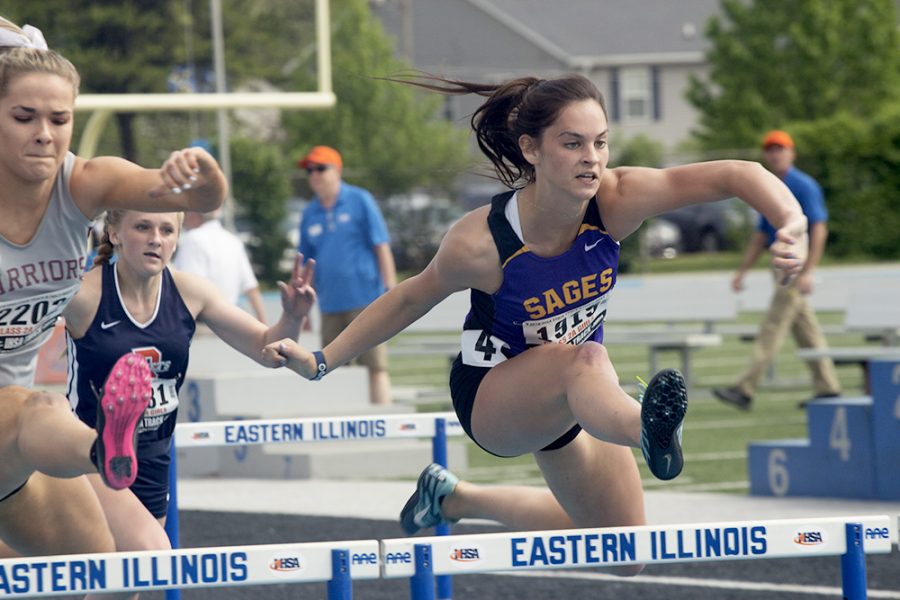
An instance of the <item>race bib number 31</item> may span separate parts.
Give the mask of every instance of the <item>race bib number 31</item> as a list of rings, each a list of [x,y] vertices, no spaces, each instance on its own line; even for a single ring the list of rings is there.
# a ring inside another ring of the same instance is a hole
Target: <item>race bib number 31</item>
[[[599,328],[606,316],[607,295],[603,295],[586,304],[554,316],[539,320],[527,321],[522,324],[526,344],[537,345],[549,343],[563,343],[577,345],[590,338]]]
[[[176,379],[169,379],[153,378],[152,383],[153,391],[151,400],[138,427],[138,432],[151,431],[160,427],[165,420],[178,409],[179,401],[176,390]]]

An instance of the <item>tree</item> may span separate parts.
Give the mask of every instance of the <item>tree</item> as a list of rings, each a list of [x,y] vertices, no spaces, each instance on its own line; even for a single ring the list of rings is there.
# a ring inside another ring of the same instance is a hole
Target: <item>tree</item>
[[[792,131],[799,150],[798,165],[816,178],[823,187],[829,210],[829,253],[839,256],[885,260],[900,259],[900,212],[896,211],[900,203],[900,107],[894,104],[865,117],[839,113],[830,117],[794,126]]]
[[[297,159],[313,145],[326,144],[339,148],[345,163],[345,172],[354,183],[370,189],[377,197],[407,191],[418,186],[451,187],[459,174],[470,162],[470,150],[466,132],[439,118],[441,98],[435,94],[423,93],[403,84],[377,79],[409,71],[409,67],[395,57],[391,41],[377,20],[371,14],[366,0],[332,0],[332,58],[336,107],[331,111],[319,113],[291,113],[284,116],[291,155]],[[306,68],[297,72],[298,88],[309,87],[315,72],[311,56]]]
[[[190,72],[193,89],[210,91],[214,90],[210,0],[141,0],[125,2],[116,0],[4,0],[2,14],[19,24],[31,23],[42,30],[50,46],[71,60],[82,74],[81,93],[165,93],[170,90],[171,76],[180,69]],[[228,84],[252,77],[265,79],[278,85],[290,80],[286,68],[294,58],[299,41],[313,38],[313,0],[257,0],[251,3],[240,0],[222,0]],[[136,113],[116,113],[120,147],[109,151],[139,163],[139,151],[153,153],[152,163],[159,158],[157,150],[137,137]],[[170,129],[173,121],[183,124],[174,128],[179,135],[174,139],[156,140],[164,155],[174,147],[188,143],[186,131],[187,114],[141,114],[140,120],[148,122],[147,131],[158,132]]]
[[[40,2],[25,0],[10,0],[4,3],[4,15],[20,24],[31,23],[43,31],[50,47],[60,52],[74,63],[82,75],[82,93],[140,93],[165,92],[167,75],[175,61],[175,49],[180,48],[181,31],[170,24],[178,22],[176,10],[180,3],[164,0],[125,3],[115,0],[44,0]],[[116,113],[120,136],[121,154],[136,161],[136,143],[133,127],[134,113]]]
[[[706,56],[711,68],[708,82],[692,77],[687,98],[701,113],[699,130],[695,132],[707,149],[754,147],[761,131],[793,121],[810,121],[840,112],[861,116],[869,114],[896,97],[900,80],[900,59],[895,2],[891,0],[830,0],[826,3],[802,0],[722,0],[722,18],[712,17],[705,32],[713,44]]]
[[[253,140],[238,138],[232,140],[231,148],[234,161],[234,195],[239,201],[243,214],[249,222],[253,238],[247,243],[254,263],[259,267],[258,276],[261,282],[272,285],[285,275],[279,271],[279,262],[288,244],[282,225],[287,215],[285,200],[290,194],[285,160],[277,147],[259,144]]]

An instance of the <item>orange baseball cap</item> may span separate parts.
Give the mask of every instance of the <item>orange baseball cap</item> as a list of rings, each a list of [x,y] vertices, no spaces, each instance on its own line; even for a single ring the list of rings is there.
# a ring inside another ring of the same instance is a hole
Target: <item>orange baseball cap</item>
[[[340,153],[336,150],[328,146],[320,145],[312,148],[298,163],[299,168],[306,168],[311,164],[334,165],[332,166],[342,167],[342,159]]]
[[[765,148],[772,145],[776,145],[788,148],[794,148],[795,146],[792,138],[787,132],[780,130],[772,130],[766,134],[762,142],[762,147]]]

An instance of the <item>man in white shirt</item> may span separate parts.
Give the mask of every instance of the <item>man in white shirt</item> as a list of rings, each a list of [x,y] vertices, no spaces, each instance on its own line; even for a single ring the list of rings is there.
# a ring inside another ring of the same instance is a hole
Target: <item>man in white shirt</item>
[[[260,289],[243,242],[234,234],[223,227],[216,213],[206,213],[186,212],[182,232],[173,264],[176,269],[195,273],[212,281],[227,300],[237,304],[242,293],[246,295],[252,311],[260,322],[267,323]]]

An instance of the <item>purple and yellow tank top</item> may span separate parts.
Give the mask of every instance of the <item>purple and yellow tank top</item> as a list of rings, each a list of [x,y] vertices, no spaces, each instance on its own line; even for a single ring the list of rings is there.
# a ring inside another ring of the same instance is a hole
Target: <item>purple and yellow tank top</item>
[[[578,233],[569,249],[556,257],[540,257],[532,253],[523,241],[519,224],[516,192],[512,191],[494,196],[488,218],[488,225],[498,250],[503,271],[503,283],[495,293],[489,294],[475,289],[471,290],[471,308],[465,320],[462,338],[462,361],[469,366],[492,367],[534,346],[547,343],[566,343],[576,345],[589,340],[602,342],[607,300],[616,280],[620,246],[605,230],[596,201],[589,202]]]

